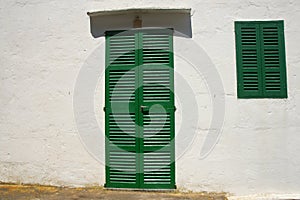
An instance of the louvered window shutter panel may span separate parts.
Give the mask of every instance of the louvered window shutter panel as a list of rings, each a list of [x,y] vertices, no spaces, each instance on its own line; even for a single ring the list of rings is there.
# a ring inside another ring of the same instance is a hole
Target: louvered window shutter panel
[[[250,23],[251,24],[238,23],[238,21],[235,25],[236,33],[236,48],[237,66],[238,88],[238,97],[241,98],[258,97],[262,95],[262,82],[261,75],[262,77],[261,66],[260,51],[259,36],[259,25]]]
[[[286,77],[286,71],[284,39],[284,34],[283,21],[279,22],[274,22],[264,23],[260,24],[261,49],[262,53],[262,66],[263,86],[264,96],[274,98],[287,98]]]
[[[284,40],[283,21],[268,21],[264,22],[235,22],[236,40],[237,73],[238,89],[238,98],[287,98],[286,74],[285,53]]]

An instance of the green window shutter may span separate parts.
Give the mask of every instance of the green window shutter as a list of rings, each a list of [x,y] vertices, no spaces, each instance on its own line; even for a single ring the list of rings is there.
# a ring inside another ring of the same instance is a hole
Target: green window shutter
[[[171,189],[175,188],[175,168],[174,117],[174,96],[173,92],[174,86],[173,57],[173,30],[148,29],[146,30],[137,30],[121,32],[119,31],[107,32],[106,39],[105,101],[106,162],[106,187],[125,188],[144,188]]]
[[[235,22],[236,42],[237,74],[237,78],[238,98],[287,98],[286,76],[285,55],[283,21],[273,21],[259,22],[256,21],[252,22]]]
[[[236,49],[237,65],[238,87],[238,97],[243,98],[258,97],[262,95],[262,82],[261,63],[260,54],[261,54],[260,50],[259,37],[259,25],[250,23],[245,24],[236,22],[235,26],[236,34]]]
[[[279,98],[287,98],[286,75],[285,50],[284,41],[284,30],[283,21],[278,21],[280,22],[276,22],[262,23],[260,25],[261,44],[262,58],[262,71],[264,84],[263,85],[264,97]]]

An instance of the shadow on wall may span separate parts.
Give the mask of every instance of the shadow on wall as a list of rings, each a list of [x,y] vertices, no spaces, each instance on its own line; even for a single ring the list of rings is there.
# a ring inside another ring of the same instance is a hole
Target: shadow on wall
[[[167,12],[169,13],[157,12],[149,12],[145,13],[133,12],[127,13],[125,12],[120,14],[108,14],[110,13],[103,14],[99,14],[87,13],[90,17],[90,23],[91,33],[94,38],[101,37],[105,35],[105,31],[114,30],[128,30],[133,28],[133,22],[138,16],[142,21],[142,28],[158,28],[156,27],[165,28],[172,28],[175,30],[174,35],[179,37],[192,38],[191,17],[190,12],[184,13],[173,13]]]

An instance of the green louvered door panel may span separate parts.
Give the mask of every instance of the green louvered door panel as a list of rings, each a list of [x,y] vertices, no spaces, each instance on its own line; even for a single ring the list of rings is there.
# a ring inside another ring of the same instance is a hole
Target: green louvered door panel
[[[262,74],[264,83],[263,84],[263,88],[266,97],[287,97],[286,80],[285,57],[284,36],[283,25],[283,21],[279,22],[260,24],[260,30],[262,57]]]
[[[236,40],[236,46],[238,89],[238,98],[287,98],[286,70],[284,36],[284,30],[283,21],[262,21],[260,22],[257,21],[253,22],[235,22]]]
[[[105,83],[105,113],[106,145],[106,187],[123,188],[137,188],[139,184],[139,178],[137,173],[138,153],[137,155],[138,147],[137,138],[138,128],[137,124],[138,120],[136,105],[138,102],[138,95],[136,91],[138,80],[138,72],[136,68],[138,64],[138,59],[136,50],[135,50],[138,44],[135,33],[129,32],[124,33],[112,32],[107,34],[106,39],[106,60]]]
[[[262,82],[261,75],[262,77],[261,66],[260,50],[259,35],[259,24],[244,24],[236,23],[237,58],[237,62],[238,68],[237,67],[238,81],[238,93],[239,97],[258,97],[262,95]]]
[[[143,106],[141,120],[142,125],[143,145],[141,146],[143,155],[142,164],[143,169],[142,180],[142,188],[156,188],[173,189],[175,188],[174,135],[174,90],[173,59],[172,30],[165,30],[160,32],[154,31],[145,31],[141,33],[140,38],[142,51],[141,52],[142,64],[140,70],[140,79],[142,87],[142,97],[139,102]]]
[[[135,31],[113,32],[107,32],[106,41],[106,57],[105,88],[106,86],[105,105],[106,149],[106,187],[115,188],[143,188],[170,189],[175,188],[174,137],[174,96],[173,91],[174,85],[172,43],[172,30],[133,30]]]

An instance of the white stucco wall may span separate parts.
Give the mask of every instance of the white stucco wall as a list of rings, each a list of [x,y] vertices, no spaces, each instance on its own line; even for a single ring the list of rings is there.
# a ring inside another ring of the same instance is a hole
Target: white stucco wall
[[[95,147],[98,157],[93,152],[79,133],[80,127],[89,126],[89,121],[76,121],[74,111],[74,90],[82,69],[89,62],[104,67],[104,37],[93,38],[90,32],[90,20],[86,12],[92,10],[156,7],[192,7],[192,38],[174,37],[176,72],[185,79],[194,92],[198,110],[198,124],[191,128],[196,133],[191,145],[186,145],[185,153],[176,160],[176,180],[178,188],[196,191],[223,191],[239,195],[263,193],[297,193],[300,188],[300,158],[298,154],[300,150],[300,109],[296,106],[300,101],[300,55],[300,0],[251,0],[185,1],[173,0],[167,1],[101,0],[73,1],[5,0],[0,2],[0,24],[2,28],[0,34],[0,61],[1,65],[0,82],[0,182],[13,182],[73,186],[103,185],[105,180],[104,166],[100,161],[104,154],[104,137],[102,133],[95,138],[86,139],[93,144],[101,144]],[[288,99],[256,99],[241,100],[236,97],[236,79],[234,25],[234,20],[269,20],[283,19],[285,23],[285,31],[288,85]],[[201,156],[201,150],[210,128],[213,110],[214,92],[208,90],[208,86],[204,74],[196,74],[184,54],[188,51],[195,53],[199,52],[199,59],[205,59],[196,64],[203,66],[213,66],[219,73],[225,92],[225,118],[221,134],[213,150],[205,157]],[[103,75],[97,82],[94,98],[95,114],[99,127],[103,127]],[[177,96],[176,128],[180,127],[182,122],[183,104],[189,104],[188,100]],[[185,141],[177,141],[177,147],[183,147]],[[175,90],[180,91],[182,86],[177,84]]]

